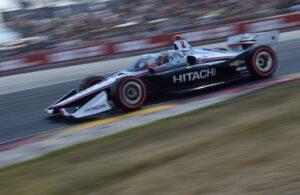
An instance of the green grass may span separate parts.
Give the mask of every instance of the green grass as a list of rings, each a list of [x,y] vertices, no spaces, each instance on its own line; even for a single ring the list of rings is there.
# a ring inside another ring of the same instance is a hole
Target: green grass
[[[115,194],[240,194],[300,194],[299,184],[300,156],[298,149],[300,145],[300,82],[293,83],[281,85],[203,109],[195,111],[179,116],[159,121],[104,138],[71,147],[51,153],[41,158],[0,170],[0,194]]]

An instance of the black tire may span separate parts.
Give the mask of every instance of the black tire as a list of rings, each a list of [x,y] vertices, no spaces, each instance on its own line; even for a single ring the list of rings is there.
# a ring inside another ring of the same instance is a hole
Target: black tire
[[[100,76],[90,76],[86,78],[82,81],[82,82],[79,87],[79,91],[85,90],[86,89],[105,80],[105,78]]]
[[[250,56],[248,61],[247,66],[252,76],[256,77],[254,78],[262,79],[271,77],[273,75],[277,68],[278,62],[277,56],[273,49],[267,46],[262,46],[255,49]]]
[[[143,82],[138,78],[130,76],[126,76],[121,78],[114,83],[110,90],[110,96],[114,104],[118,107],[127,111],[131,111],[136,110],[142,107],[144,104],[146,100],[147,95],[147,91],[145,86]]]

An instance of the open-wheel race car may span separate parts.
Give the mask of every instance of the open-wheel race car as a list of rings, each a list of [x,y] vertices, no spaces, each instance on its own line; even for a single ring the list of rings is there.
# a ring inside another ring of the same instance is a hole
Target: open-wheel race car
[[[278,41],[279,33],[276,31],[268,32],[238,35],[229,37],[227,42],[229,49],[220,48],[218,49],[195,49],[185,40],[177,35],[174,42],[174,49],[157,53],[143,55],[126,70],[117,73],[107,78],[99,76],[95,76],[87,78],[80,87],[79,91],[73,90],[54,103],[45,110],[47,114],[60,114],[67,117],[80,118],[94,115],[105,112],[117,107],[129,111],[137,110],[142,107],[147,99],[147,95],[153,93],[169,93],[173,91],[183,91],[215,85],[249,77],[260,79],[267,78],[273,75],[277,67],[277,55],[273,49]]]

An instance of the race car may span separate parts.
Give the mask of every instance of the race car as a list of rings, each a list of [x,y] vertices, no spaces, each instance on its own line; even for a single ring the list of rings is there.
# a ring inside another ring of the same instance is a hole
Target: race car
[[[107,78],[99,76],[93,76],[85,79],[79,90],[73,90],[54,103],[45,110],[47,114],[59,114],[66,117],[81,118],[103,113],[114,108],[121,109],[128,111],[133,111],[141,108],[146,101],[149,94],[170,93],[174,91],[184,91],[207,87],[250,77],[261,79],[271,77],[277,68],[277,56],[274,50],[279,37],[278,31],[250,34],[245,34],[234,36],[228,38],[228,49],[221,48],[211,49],[195,49],[184,39],[179,36],[176,36],[172,50],[143,55],[134,63],[125,70],[117,73]]]

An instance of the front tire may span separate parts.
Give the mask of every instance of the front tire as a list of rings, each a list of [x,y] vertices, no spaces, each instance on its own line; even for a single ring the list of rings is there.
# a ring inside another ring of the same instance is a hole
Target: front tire
[[[102,82],[104,79],[105,81],[105,78],[100,76],[90,76],[86,78],[82,81],[82,82],[79,87],[79,91],[85,90],[86,89],[92,86]]]
[[[255,77],[261,79],[271,77],[274,73],[276,71],[278,62],[276,52],[275,54],[274,50],[269,47],[265,46],[261,46],[261,47],[256,48],[253,53],[250,57],[248,64],[248,68],[251,74]]]
[[[111,94],[111,98],[114,104],[120,108],[121,108],[127,111],[131,111],[136,110],[142,107],[144,104],[146,100],[147,94],[146,88],[143,82],[138,78],[130,76],[126,76],[121,78],[115,82],[111,88],[110,92]]]

